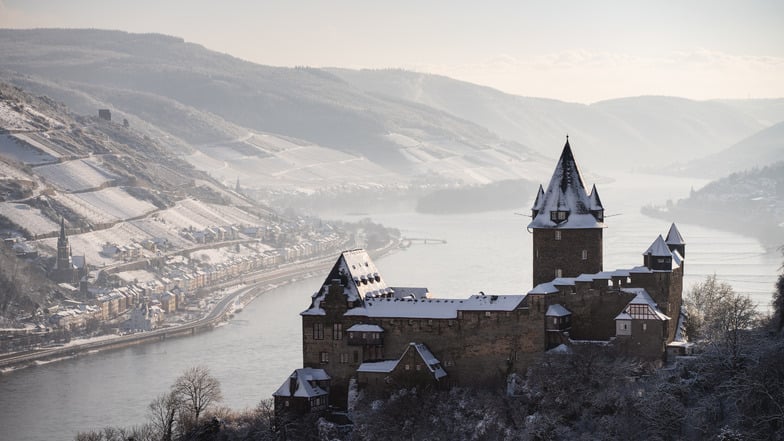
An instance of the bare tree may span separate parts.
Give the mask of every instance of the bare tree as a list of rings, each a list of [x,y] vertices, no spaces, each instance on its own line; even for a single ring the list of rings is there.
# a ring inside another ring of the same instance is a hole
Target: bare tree
[[[181,404],[181,401],[178,395],[172,392],[168,392],[160,395],[153,400],[149,405],[150,423],[159,436],[161,441],[171,441],[175,425],[177,412]]]
[[[742,337],[756,322],[758,315],[754,304],[749,297],[737,294],[729,284],[717,280],[715,275],[707,277],[703,283],[696,284],[687,295],[686,302],[689,308],[690,331],[705,339],[727,355],[732,368],[736,368],[740,358],[742,347]]]
[[[172,387],[172,392],[182,404],[182,407],[189,412],[193,419],[193,423],[197,423],[200,415],[211,405],[222,400],[222,395],[219,382],[216,378],[212,376],[208,368],[204,366],[196,366],[188,369],[176,380]]]
[[[784,272],[778,276],[775,290],[773,296],[773,321],[775,328],[780,333],[784,327]],[[784,269],[783,265],[781,269]]]

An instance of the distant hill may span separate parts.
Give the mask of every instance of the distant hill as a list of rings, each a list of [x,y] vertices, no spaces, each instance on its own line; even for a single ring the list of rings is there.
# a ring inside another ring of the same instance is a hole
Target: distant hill
[[[779,161],[768,166],[731,174],[720,179],[713,181],[701,189],[693,192],[689,197],[669,204],[665,207],[647,207],[642,211],[647,214],[668,219],[678,218],[686,221],[737,232],[749,236],[758,238],[765,247],[771,250],[784,246],[784,161]]]
[[[503,137],[518,141],[545,154],[556,155],[565,134],[570,134],[575,144],[584,152],[581,157],[586,166],[597,169],[622,166],[639,168],[640,164],[664,166],[678,160],[689,160],[719,151],[770,125],[769,119],[784,115],[780,110],[784,100],[746,102],[741,100],[727,101],[696,101],[672,97],[650,96],[616,99],[586,105],[547,99],[515,96],[493,89],[440,76],[399,70],[363,70],[329,69],[331,73],[360,88],[380,95],[397,97],[437,108],[486,127]]]
[[[671,167],[671,172],[683,175],[713,178],[757,167],[764,167],[772,164],[784,158],[784,121],[766,128],[726,149],[712,155],[683,164]]]
[[[276,175],[279,182],[310,189],[340,184],[326,179],[331,173],[351,185],[377,185],[423,178],[453,183],[482,184],[504,179],[540,179],[546,172],[542,156],[518,142],[505,140],[485,128],[438,109],[399,99],[371,94],[328,72],[319,69],[270,67],[250,63],[176,38],[154,34],[131,34],[115,30],[0,30],[0,53],[4,53],[1,75],[14,84],[21,85],[35,93],[44,93],[76,107],[78,112],[95,112],[95,108],[82,108],[99,104],[144,123],[155,136],[167,136],[176,148],[197,150],[189,161],[226,182],[239,178],[248,186],[270,184],[269,180],[259,180],[233,152],[227,156],[224,144],[240,142],[242,152],[254,151],[250,160],[258,162],[259,155],[269,157],[256,168]],[[335,150],[343,155],[315,173],[311,167],[325,155],[277,154],[291,146],[285,142],[260,145],[255,135],[287,139],[295,144]]]

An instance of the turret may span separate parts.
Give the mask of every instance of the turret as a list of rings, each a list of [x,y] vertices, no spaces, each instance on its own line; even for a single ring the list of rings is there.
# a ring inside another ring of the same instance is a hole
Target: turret
[[[567,137],[565,144],[546,191],[541,186],[532,209],[532,220],[527,227],[533,234],[533,286],[548,282],[558,277],[575,277],[583,273],[594,273],[601,272],[603,267],[603,248],[604,208],[594,185],[589,195],[587,191]]]
[[[675,223],[672,223],[666,238],[665,241],[670,251],[677,251],[681,258],[685,258],[685,246],[686,244]]]
[[[671,272],[673,267],[673,255],[661,235],[660,234],[657,238],[643,254],[644,258],[644,265],[648,268],[654,271],[664,271]]]

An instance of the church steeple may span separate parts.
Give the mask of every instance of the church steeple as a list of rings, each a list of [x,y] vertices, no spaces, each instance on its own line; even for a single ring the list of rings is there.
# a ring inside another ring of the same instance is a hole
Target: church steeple
[[[595,185],[588,194],[567,135],[566,142],[546,190],[540,187],[532,209],[532,219],[527,228],[533,233],[533,276],[534,286],[548,282],[559,277],[575,277],[581,274],[602,272],[603,266],[603,246],[602,231],[604,227],[604,208]]]

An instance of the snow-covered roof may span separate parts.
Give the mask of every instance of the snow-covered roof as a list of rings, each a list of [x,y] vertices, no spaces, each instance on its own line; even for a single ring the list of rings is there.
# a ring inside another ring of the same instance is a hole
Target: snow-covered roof
[[[356,324],[347,329],[347,332],[384,332],[383,328],[377,325],[369,324]]]
[[[646,255],[650,255],[656,257],[672,257],[671,251],[664,240],[660,234],[656,239],[643,254]]]
[[[415,349],[417,353],[433,376],[437,380],[446,376],[446,371],[441,367],[440,362],[432,353],[426,345],[422,343],[411,342],[398,360],[387,360],[375,362],[366,362],[361,364],[357,370],[358,372],[375,373],[390,373],[398,366],[400,362],[411,349]]]
[[[414,299],[398,299],[394,298],[372,299],[366,299],[363,306],[350,309],[344,314],[348,316],[362,316],[378,318],[405,318],[456,319],[459,311],[511,311],[517,308],[526,296],[520,295],[474,295],[466,299],[443,299],[435,298],[418,300]]]
[[[400,360],[383,360],[385,361],[369,362],[364,362],[357,368],[357,372],[385,373],[392,372],[397,365]]]
[[[635,294],[635,297],[628,303],[623,312],[627,313],[632,319],[665,320],[669,320],[670,318],[661,312],[655,302],[644,288],[622,288],[621,291],[628,293]]]
[[[291,397],[301,397],[310,398],[325,395],[328,393],[314,383],[317,381],[325,381],[330,379],[329,375],[323,369],[305,368],[301,368],[294,371],[287,380],[279,388],[272,396]],[[295,389],[292,395],[291,380],[295,381]]]
[[[685,245],[685,242],[675,223],[672,223],[666,238],[665,240],[668,245]]]
[[[533,209],[536,213],[527,228],[556,228],[569,229],[604,228],[603,217],[597,213],[603,210],[595,185],[590,196],[587,192],[580,171],[572,152],[568,138],[554,171],[546,191],[538,193]],[[559,221],[551,220],[551,212],[567,212],[566,219]]]
[[[549,306],[547,310],[545,315],[549,317],[561,317],[571,315],[571,312],[566,309],[566,308],[559,304],[554,304]]]

